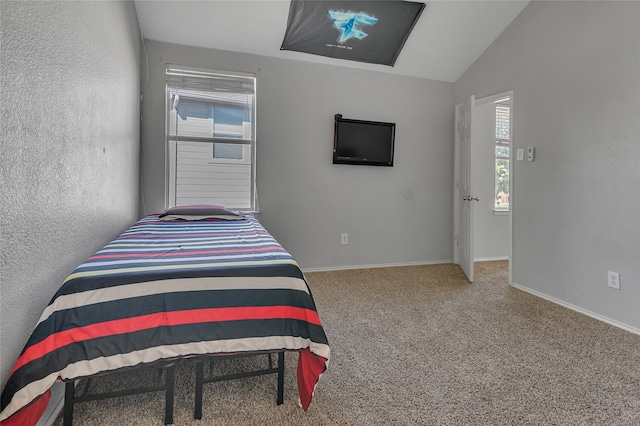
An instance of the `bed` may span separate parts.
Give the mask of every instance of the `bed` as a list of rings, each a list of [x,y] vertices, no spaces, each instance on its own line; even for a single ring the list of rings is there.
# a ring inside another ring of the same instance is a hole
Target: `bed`
[[[180,359],[216,355],[228,356],[295,351],[299,352],[297,374],[300,403],[304,411],[308,408],[317,382],[328,365],[330,350],[311,292],[297,263],[252,215],[245,215],[217,206],[180,206],[143,218],[73,271],[66,279],[42,314],[32,334],[12,370],[2,393],[0,419],[5,424],[31,424],[41,415],[53,384],[60,380],[70,383],[74,380],[133,368],[159,366],[166,371],[168,387],[173,375],[172,362]]]

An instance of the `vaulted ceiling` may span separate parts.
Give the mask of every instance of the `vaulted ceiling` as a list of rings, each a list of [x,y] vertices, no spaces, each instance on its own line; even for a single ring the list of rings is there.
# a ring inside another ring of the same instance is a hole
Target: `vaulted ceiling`
[[[480,0],[466,1],[452,0],[426,1],[426,6],[393,67],[331,58],[290,51],[280,50],[287,23],[290,0],[245,0],[225,1],[221,0],[195,1],[134,0],[142,35],[147,39],[180,44],[336,65],[449,82],[455,82],[513,20],[527,4],[529,0],[489,1]]]

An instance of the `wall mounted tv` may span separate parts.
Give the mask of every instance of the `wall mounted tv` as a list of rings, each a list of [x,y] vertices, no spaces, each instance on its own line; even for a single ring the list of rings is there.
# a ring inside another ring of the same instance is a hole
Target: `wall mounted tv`
[[[349,164],[383,166],[393,166],[395,131],[395,123],[348,119],[344,118],[339,114],[335,114],[334,121],[333,164]]]

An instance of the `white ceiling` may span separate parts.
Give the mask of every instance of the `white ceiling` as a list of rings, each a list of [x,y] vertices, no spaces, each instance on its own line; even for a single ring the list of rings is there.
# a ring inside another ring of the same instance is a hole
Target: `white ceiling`
[[[530,0],[515,0],[488,1],[480,0],[464,1],[454,0],[425,1],[426,6],[393,67],[329,58],[297,52],[280,50],[288,20],[289,0],[243,0],[227,1],[223,0],[193,1],[134,0],[142,35],[145,39],[195,46],[336,65],[450,82],[455,82],[513,20]]]

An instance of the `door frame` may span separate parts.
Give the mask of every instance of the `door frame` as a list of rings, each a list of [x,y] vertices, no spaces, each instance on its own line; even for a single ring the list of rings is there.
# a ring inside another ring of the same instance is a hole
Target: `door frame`
[[[508,90],[484,97],[475,99],[475,105],[481,105],[494,102],[506,97],[510,97],[510,140],[509,161],[510,167],[509,196],[508,229],[508,282],[511,286],[513,282],[513,252],[514,238],[513,227],[515,208],[515,199],[513,189],[515,174],[515,154],[516,150],[515,146],[514,117],[515,104],[514,95],[514,90]],[[454,191],[453,202],[454,216],[453,239],[454,263],[459,265],[458,247],[460,210],[459,187],[459,169],[460,141],[458,137],[458,110],[464,103],[455,105],[454,132]]]

